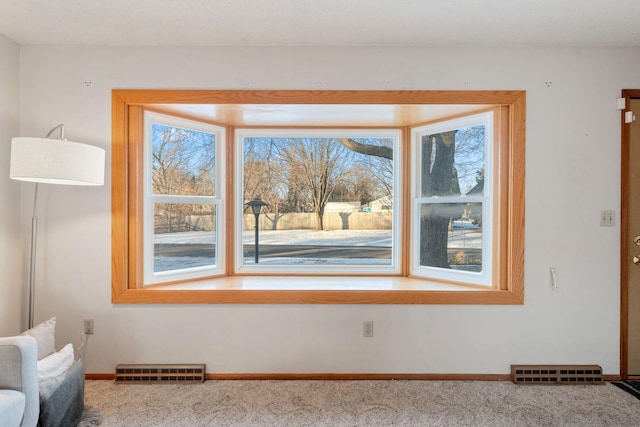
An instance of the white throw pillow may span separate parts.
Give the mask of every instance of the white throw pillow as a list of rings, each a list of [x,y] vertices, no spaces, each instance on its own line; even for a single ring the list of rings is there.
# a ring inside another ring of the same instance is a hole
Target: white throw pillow
[[[40,360],[54,353],[55,353],[55,333],[56,317],[52,317],[52,318],[35,326],[21,334],[31,336],[37,340],[37,359]]]
[[[39,381],[43,381],[59,375],[65,372],[73,364],[74,358],[74,350],[72,344],[69,343],[59,351],[37,362],[38,377]]]

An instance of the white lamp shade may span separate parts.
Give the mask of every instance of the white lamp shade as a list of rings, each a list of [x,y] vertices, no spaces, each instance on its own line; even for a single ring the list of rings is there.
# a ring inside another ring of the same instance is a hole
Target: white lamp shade
[[[14,137],[11,142],[10,176],[11,179],[41,183],[71,185],[104,185],[105,151],[101,148],[90,145],[63,140],[55,139],[27,137]]]

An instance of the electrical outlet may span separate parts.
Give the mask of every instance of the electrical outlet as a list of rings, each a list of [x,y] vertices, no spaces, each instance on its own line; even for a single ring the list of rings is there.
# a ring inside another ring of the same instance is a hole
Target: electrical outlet
[[[373,337],[374,335],[374,322],[372,321],[364,321],[363,324],[363,336],[366,337]]]
[[[611,210],[604,210],[600,211],[600,226],[615,226],[615,218],[616,216],[615,211]]]
[[[84,334],[90,335],[94,334],[94,319],[85,319],[84,322]]]

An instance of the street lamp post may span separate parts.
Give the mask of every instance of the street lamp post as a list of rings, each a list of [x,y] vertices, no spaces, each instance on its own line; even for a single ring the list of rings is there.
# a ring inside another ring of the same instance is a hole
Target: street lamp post
[[[255,255],[255,264],[259,263],[259,216],[261,212],[262,207],[268,204],[264,202],[257,196],[256,198],[245,204],[251,208],[253,213],[255,217],[255,243],[254,247]]]

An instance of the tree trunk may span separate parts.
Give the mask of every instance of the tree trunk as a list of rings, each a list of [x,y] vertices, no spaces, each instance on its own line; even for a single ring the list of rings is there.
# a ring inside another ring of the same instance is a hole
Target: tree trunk
[[[323,218],[324,216],[324,206],[321,207],[316,210],[317,224],[317,230],[324,230]]]
[[[421,225],[422,229],[421,250],[421,257],[420,264],[426,266],[444,268],[449,268],[447,245],[448,245],[448,230],[450,219],[435,212],[430,208],[422,210]]]
[[[455,139],[456,130],[433,135],[425,136],[422,141],[422,197],[437,196],[446,196],[454,193],[454,189],[459,187],[454,167]],[[451,216],[446,205],[438,204],[422,206],[421,215],[420,265],[443,268],[449,268],[447,252],[448,240],[448,229]],[[435,147],[435,158],[432,154]]]

